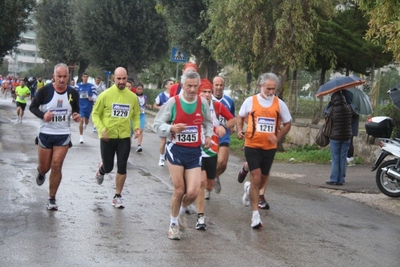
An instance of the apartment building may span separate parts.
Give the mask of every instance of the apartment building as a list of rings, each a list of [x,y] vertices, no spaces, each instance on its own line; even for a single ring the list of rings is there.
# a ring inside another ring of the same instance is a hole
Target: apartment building
[[[17,48],[18,53],[14,53],[11,55],[7,55],[4,60],[8,61],[9,65],[8,66],[8,73],[17,76],[21,73],[33,68],[37,64],[41,64],[45,61],[39,57],[38,53],[39,53],[38,49],[36,45],[36,35],[32,28],[27,31],[28,32],[21,33],[21,44]]]

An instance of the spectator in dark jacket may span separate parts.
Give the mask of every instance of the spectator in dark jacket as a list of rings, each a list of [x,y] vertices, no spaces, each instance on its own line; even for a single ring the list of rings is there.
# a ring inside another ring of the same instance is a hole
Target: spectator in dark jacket
[[[330,180],[325,182],[330,185],[343,185],[345,181],[347,162],[347,154],[352,136],[351,122],[353,118],[356,114],[349,104],[348,105],[342,91],[340,91],[333,94],[329,106],[329,110],[326,112],[331,115],[332,128],[329,136],[330,140],[330,147],[332,160]]]

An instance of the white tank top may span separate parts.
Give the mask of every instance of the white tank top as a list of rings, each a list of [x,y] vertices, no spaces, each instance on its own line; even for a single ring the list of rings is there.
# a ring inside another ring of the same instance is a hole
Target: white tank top
[[[46,122],[42,120],[40,125],[39,132],[47,134],[58,135],[71,134],[70,127],[70,118],[72,111],[71,105],[68,100],[68,95],[67,91],[62,94],[58,94],[55,90],[53,97],[47,104],[41,104],[41,111],[45,113],[50,110],[53,114],[53,118],[50,122]]]

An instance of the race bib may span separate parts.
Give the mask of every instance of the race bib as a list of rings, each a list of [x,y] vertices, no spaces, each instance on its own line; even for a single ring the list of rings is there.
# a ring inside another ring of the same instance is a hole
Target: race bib
[[[68,119],[67,118],[68,110],[66,109],[60,109],[56,110],[52,110],[50,111],[54,114],[53,115],[51,122],[57,123],[64,122]]]
[[[128,104],[113,104],[112,106],[111,115],[112,117],[123,118],[127,118],[129,117],[130,109],[130,105]]]
[[[24,100],[25,98],[25,96],[21,96],[23,95],[19,96],[20,100]]]
[[[198,137],[199,135],[197,126],[187,126],[185,130],[180,133],[176,133],[175,136],[175,141],[181,143],[194,143],[198,141]]]
[[[88,92],[80,92],[80,98],[88,98]]]
[[[227,120],[222,116],[219,116],[219,121],[221,126],[222,125],[226,126],[226,124]]]
[[[274,118],[260,117],[258,117],[257,120],[257,125],[256,130],[257,132],[268,133],[275,133],[275,124],[276,126],[275,120]]]

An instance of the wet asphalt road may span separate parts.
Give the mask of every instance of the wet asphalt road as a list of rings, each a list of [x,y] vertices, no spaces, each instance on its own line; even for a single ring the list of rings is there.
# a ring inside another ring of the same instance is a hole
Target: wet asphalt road
[[[399,261],[400,243],[398,238],[400,232],[399,217],[343,197],[330,194],[293,179],[286,179],[284,172],[281,177],[272,177],[267,193],[271,211],[260,210],[264,226],[260,231],[250,229],[251,210],[242,205],[243,186],[236,181],[236,174],[242,160],[232,156],[227,171],[222,177],[222,192],[218,195],[212,192],[211,199],[206,204],[207,231],[195,231],[195,206],[191,206],[193,214],[187,216],[188,228],[183,232],[181,241],[167,240],[167,231],[169,223],[169,202],[172,191],[167,168],[158,166],[158,136],[150,131],[145,132],[142,154],[137,154],[133,146],[128,167],[128,178],[122,195],[126,206],[124,210],[115,209],[110,203],[114,194],[114,172],[106,176],[104,183],[100,186],[94,181],[94,174],[100,159],[99,142],[90,125],[85,133],[85,144],[78,144],[78,124],[72,124],[74,146],[70,150],[64,163],[63,178],[57,197],[59,212],[46,211],[48,180],[40,188],[35,181],[35,170],[37,162],[37,150],[33,143],[39,121],[27,110],[23,124],[15,124],[14,105],[2,99],[0,103],[0,248],[0,266],[351,266],[397,266]],[[296,165],[289,164],[287,172],[292,172]]]

